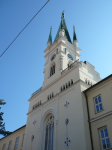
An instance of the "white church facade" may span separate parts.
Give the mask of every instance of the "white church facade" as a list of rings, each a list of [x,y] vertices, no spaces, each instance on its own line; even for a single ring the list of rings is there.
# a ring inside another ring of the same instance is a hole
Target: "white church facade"
[[[52,42],[52,28],[51,28],[47,44],[47,48],[44,50],[45,56],[44,81],[42,86],[40,89],[33,93],[29,101],[30,102],[26,126],[19,130],[24,130],[24,135],[25,133],[24,140],[22,146],[15,148],[15,142],[10,150],[18,149],[21,150],[63,150],[67,149],[72,150],[93,150],[93,141],[92,141],[90,125],[88,122],[88,116],[87,103],[85,94],[82,92],[91,87],[101,80],[99,73],[95,71],[95,67],[86,61],[84,62],[80,61],[80,54],[81,50],[78,46],[78,43],[75,31],[75,28],[73,28],[73,42],[71,41],[64,17],[64,13],[62,13],[60,26],[56,35],[54,42]],[[4,137],[6,138],[1,139],[0,144],[2,150],[5,144],[5,141],[3,145],[3,141],[8,137]],[[13,136],[17,137],[16,135]],[[23,136],[20,137],[23,138]]]

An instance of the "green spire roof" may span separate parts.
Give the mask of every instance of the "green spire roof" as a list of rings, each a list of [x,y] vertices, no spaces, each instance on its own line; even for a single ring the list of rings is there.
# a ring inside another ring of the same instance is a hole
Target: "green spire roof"
[[[47,41],[52,43],[52,27],[51,25],[49,37],[48,39],[49,40]]]
[[[73,41],[77,40],[76,34],[75,31],[75,26],[73,26]]]
[[[65,32],[65,33],[64,37],[68,39],[67,40],[71,43],[72,43],[70,38],[68,30],[65,22],[64,16],[64,12],[63,10],[61,18],[61,22],[57,33],[54,41],[54,43],[59,36],[59,31],[63,29]]]

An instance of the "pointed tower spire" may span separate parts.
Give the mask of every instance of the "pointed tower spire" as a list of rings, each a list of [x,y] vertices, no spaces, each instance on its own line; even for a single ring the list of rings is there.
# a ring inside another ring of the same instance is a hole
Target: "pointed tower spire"
[[[49,37],[48,39],[49,40],[47,41],[52,43],[52,27],[51,25]]]
[[[68,30],[65,22],[64,16],[64,12],[63,10],[61,17],[61,21],[59,26],[58,31],[54,40],[55,43],[58,37],[59,37],[59,33],[61,31],[62,32],[63,31],[62,35],[61,33],[60,35],[64,36],[68,41],[72,44]]]
[[[47,47],[51,46],[52,42],[52,26],[51,26],[50,30],[49,39],[48,37]]]
[[[73,41],[77,40],[76,34],[75,31],[75,26],[73,26]]]
[[[78,43],[77,38],[75,31],[75,26],[73,26],[73,42],[74,46],[78,47]]]

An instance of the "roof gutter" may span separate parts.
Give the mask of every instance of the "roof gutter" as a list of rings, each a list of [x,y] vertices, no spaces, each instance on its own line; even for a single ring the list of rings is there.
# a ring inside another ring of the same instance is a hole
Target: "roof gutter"
[[[93,144],[92,133],[91,128],[90,117],[88,104],[88,99],[86,93],[87,92],[84,92],[86,99],[87,110],[88,116],[89,129],[90,133],[91,144],[92,150],[94,150]]]

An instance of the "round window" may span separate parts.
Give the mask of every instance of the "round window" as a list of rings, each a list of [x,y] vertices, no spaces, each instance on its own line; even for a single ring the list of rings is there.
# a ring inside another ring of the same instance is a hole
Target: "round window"
[[[73,57],[69,54],[68,53],[68,58],[72,60],[73,60]]]
[[[54,56],[51,58],[51,62],[56,56],[57,55],[52,55]]]

